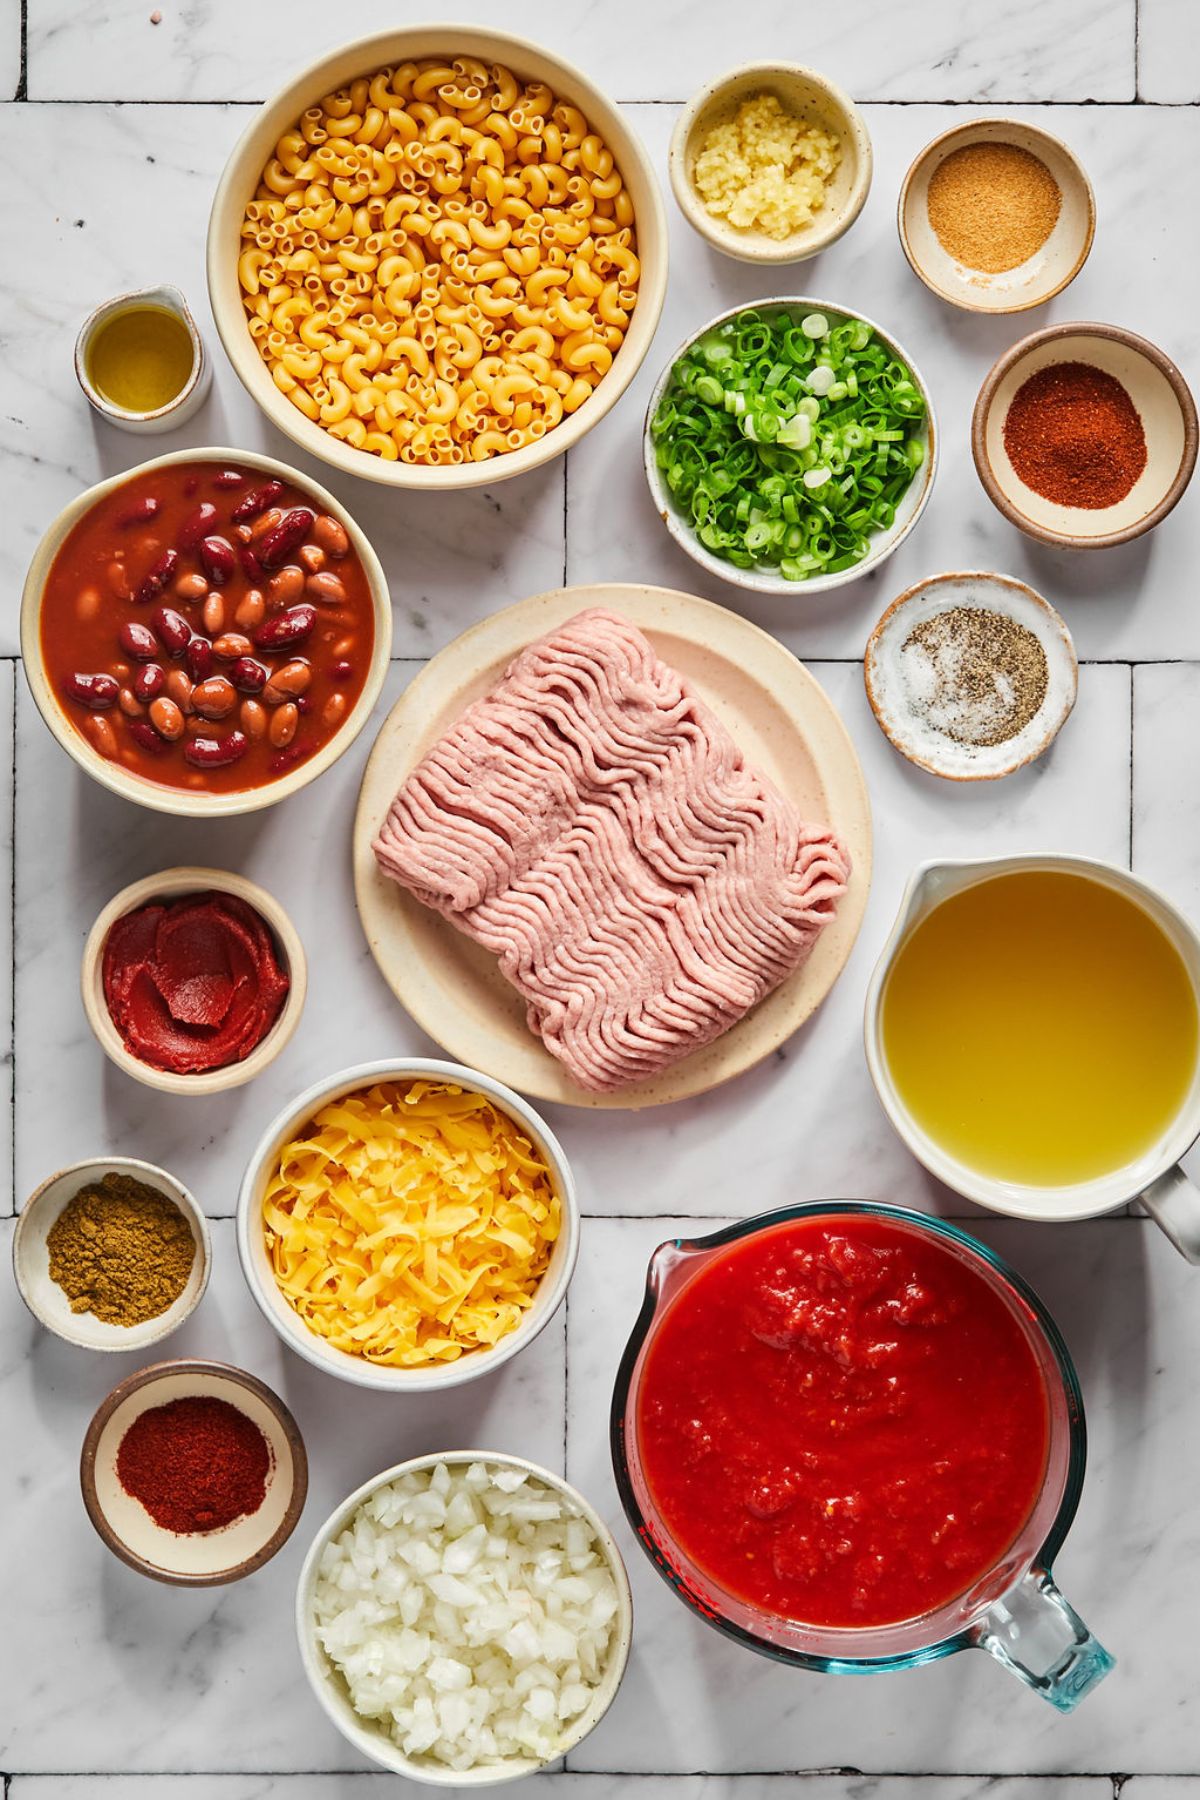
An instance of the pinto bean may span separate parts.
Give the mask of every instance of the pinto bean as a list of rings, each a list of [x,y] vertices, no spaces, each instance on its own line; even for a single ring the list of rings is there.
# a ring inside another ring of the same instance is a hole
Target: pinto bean
[[[266,593],[267,600],[274,606],[287,606],[299,599],[305,588],[305,571],[296,565],[288,564],[271,576],[267,584]]]
[[[131,687],[122,687],[119,692],[118,703],[120,711],[128,718],[140,717],[146,710]]]
[[[301,545],[296,557],[300,563],[310,574],[314,574],[324,568],[327,559],[325,553],[318,545],[306,543]]]
[[[176,705],[182,714],[189,715],[192,711],[192,697],[193,684],[189,676],[182,669],[173,669],[168,674],[166,680],[166,694]]]
[[[150,719],[155,729],[163,739],[169,742],[177,741],[183,735],[185,722],[183,712],[177,703],[167,696],[159,696],[150,705]]]
[[[309,574],[305,583],[305,590],[308,597],[322,604],[340,606],[346,602],[347,597],[344,585],[337,575],[329,571],[320,571]]]
[[[331,515],[321,514],[315,521],[311,535],[316,544],[332,559],[341,561],[349,552],[349,538],[343,524]]]
[[[266,615],[266,601],[262,592],[252,587],[243,595],[234,611],[234,622],[240,631],[247,632],[253,630]]]
[[[246,697],[241,703],[239,710],[239,719],[241,728],[250,741],[259,741],[267,734],[268,716],[263,706],[255,700]]]
[[[225,601],[218,592],[210,592],[205,598],[201,616],[205,631],[214,639],[224,630],[226,615]]]
[[[83,722],[83,728],[90,741],[99,754],[110,759],[116,758],[117,752],[117,739],[111,722],[100,714],[92,713]]]
[[[269,741],[274,748],[280,749],[291,743],[298,727],[299,715],[297,706],[293,703],[287,702],[277,708],[271,716],[268,728]]]
[[[332,730],[340,724],[346,713],[348,704],[346,696],[339,692],[334,692],[326,701],[321,714],[322,722],[326,729]]]
[[[249,654],[252,649],[251,639],[243,633],[230,631],[221,634],[213,640],[213,654],[222,661],[234,661]]]
[[[308,662],[298,659],[284,664],[272,673],[263,690],[263,699],[267,704],[276,705],[288,700],[296,699],[307,691],[312,679],[312,671]]]
[[[209,589],[209,584],[205,576],[195,571],[189,571],[179,575],[174,584],[174,592],[180,599],[190,602],[203,599]]]
[[[192,703],[195,713],[206,719],[213,720],[222,718],[232,711],[236,703],[236,692],[232,683],[223,676],[213,676],[197,684],[192,693]]]

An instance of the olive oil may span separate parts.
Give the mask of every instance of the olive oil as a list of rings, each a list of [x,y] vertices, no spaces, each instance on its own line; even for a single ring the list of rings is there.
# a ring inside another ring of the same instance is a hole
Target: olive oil
[[[182,319],[164,307],[136,306],[115,314],[96,329],[87,353],[87,372],[94,388],[112,405],[130,413],[155,412],[175,399],[187,384],[193,368],[194,350],[191,335]]]
[[[1035,1186],[1064,1186],[1100,1177],[1132,1163],[1158,1141],[1189,1093],[1197,1063],[1198,1025],[1196,995],[1182,956],[1160,926],[1135,901],[1094,879],[1072,873],[1028,870],[992,877],[946,899],[919,924],[897,955],[884,986],[881,1017],[883,1049],[898,1095],[917,1125],[944,1151],[984,1176]]]

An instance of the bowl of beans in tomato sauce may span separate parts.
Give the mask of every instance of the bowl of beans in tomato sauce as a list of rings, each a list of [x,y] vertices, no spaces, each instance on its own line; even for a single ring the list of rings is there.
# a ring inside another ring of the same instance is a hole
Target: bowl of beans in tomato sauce
[[[114,791],[156,811],[218,817],[257,810],[300,789],[331,765],[356,738],[379,695],[391,648],[391,611],[386,579],[366,537],[332,495],[289,467],[265,456],[219,448],[188,451],[149,462],[87,490],[68,506],[42,538],[25,581],[21,625],[23,659],[35,701],[55,738],[86,772]]]
[[[1113,1664],[1055,1586],[1049,1568],[1077,1509],[1085,1462],[1085,1425],[1077,1377],[1056,1325],[1031,1289],[989,1249],[942,1220],[862,1201],[796,1206],[745,1221],[700,1240],[667,1242],[651,1258],[644,1306],[622,1360],[611,1410],[611,1449],[622,1503],[643,1548],[676,1594],[706,1622],[748,1648],[811,1670],[852,1673],[907,1667],[973,1646],[985,1648],[1061,1710],[1070,1710]]]

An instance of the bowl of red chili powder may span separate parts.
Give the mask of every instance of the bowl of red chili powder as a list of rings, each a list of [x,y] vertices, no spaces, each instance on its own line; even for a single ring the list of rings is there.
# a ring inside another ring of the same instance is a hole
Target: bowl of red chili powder
[[[169,1584],[194,1586],[228,1583],[256,1572],[282,1547],[298,1522],[307,1494],[307,1457],[299,1428],[287,1407],[265,1384],[247,1372],[219,1362],[181,1359],[145,1367],[112,1390],[89,1424],[81,1456],[81,1487],[90,1522],[111,1551],[136,1571]]]
[[[1030,537],[1062,548],[1105,548],[1128,542],[1156,526],[1181,499],[1195,468],[1198,440],[1196,404],[1180,370],[1156,345],[1120,327],[1092,322],[1051,325],[1021,340],[996,362],[982,385],[972,417],[972,450],[982,484],[999,511]]]

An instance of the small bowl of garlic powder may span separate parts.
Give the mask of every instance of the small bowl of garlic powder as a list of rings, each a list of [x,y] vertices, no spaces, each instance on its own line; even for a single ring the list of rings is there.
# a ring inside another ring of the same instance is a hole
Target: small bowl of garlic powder
[[[712,247],[738,260],[766,266],[807,260],[840,238],[858,218],[870,188],[873,160],[870,138],[859,110],[840,88],[812,69],[794,63],[745,64],[708,85],[686,106],[675,127],[669,153],[669,170],[674,196],[686,219]]]

